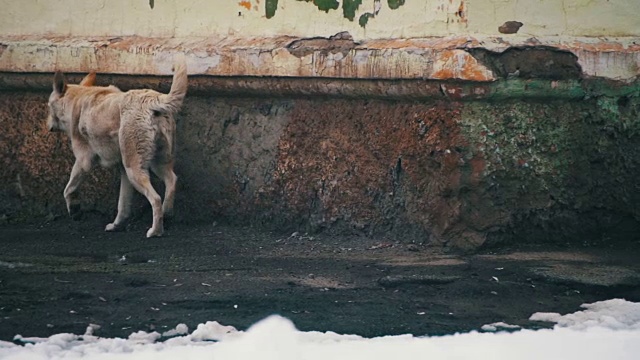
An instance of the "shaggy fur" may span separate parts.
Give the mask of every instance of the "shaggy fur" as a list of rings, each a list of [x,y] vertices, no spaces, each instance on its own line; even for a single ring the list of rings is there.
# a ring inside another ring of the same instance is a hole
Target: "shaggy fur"
[[[151,90],[132,90],[123,92],[114,86],[94,86],[95,73],[88,74],[79,85],[68,85],[63,73],[55,73],[53,89],[49,99],[49,116],[47,122],[49,130],[67,132],[76,159],[71,172],[70,179],[64,191],[64,196],[69,214],[73,217],[79,210],[79,202],[75,193],[85,176],[97,159],[103,167],[119,166],[121,175],[120,190],[117,215],[114,221],[106,226],[106,231],[115,231],[121,229],[130,214],[131,200],[134,188],[145,196],[151,204],[153,213],[153,223],[146,237],[161,236],[163,232],[163,218],[172,212],[177,177],[173,171],[175,144],[175,115],[180,109],[186,94],[188,82],[185,59],[182,55],[177,61],[169,94],[164,94]],[[149,169],[163,180],[166,188],[164,203],[151,185]]]

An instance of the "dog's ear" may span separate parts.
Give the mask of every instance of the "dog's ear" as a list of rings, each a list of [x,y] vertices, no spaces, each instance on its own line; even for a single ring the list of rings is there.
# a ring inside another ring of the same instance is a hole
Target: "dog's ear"
[[[64,94],[67,88],[67,82],[64,76],[61,72],[57,71],[56,70],[54,77],[53,90],[59,94],[62,95]]]
[[[96,77],[96,72],[94,71],[92,71],[83,78],[79,85],[84,86],[91,86],[95,85]]]

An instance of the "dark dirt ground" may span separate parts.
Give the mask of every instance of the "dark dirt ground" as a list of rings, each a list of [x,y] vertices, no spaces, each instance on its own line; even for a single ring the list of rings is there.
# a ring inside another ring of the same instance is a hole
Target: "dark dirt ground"
[[[530,315],[537,311],[566,313],[578,311],[580,304],[618,297],[640,302],[640,244],[634,243],[612,247],[563,247],[543,245],[486,251],[471,255],[448,254],[425,245],[408,243],[398,239],[274,233],[256,229],[218,225],[195,225],[173,224],[161,239],[144,239],[145,224],[131,225],[126,233],[104,233],[104,220],[95,218],[79,222],[63,219],[40,224],[0,226],[0,340],[11,340],[17,333],[26,336],[47,336],[62,332],[83,333],[89,323],[102,325],[95,335],[107,337],[126,337],[134,331],[164,331],[185,322],[192,331],[197,324],[213,320],[242,329],[271,314],[277,313],[293,320],[299,329],[357,334],[369,337],[396,334],[434,335],[477,330],[484,324],[500,321],[532,328],[548,327],[552,325],[527,321]]]

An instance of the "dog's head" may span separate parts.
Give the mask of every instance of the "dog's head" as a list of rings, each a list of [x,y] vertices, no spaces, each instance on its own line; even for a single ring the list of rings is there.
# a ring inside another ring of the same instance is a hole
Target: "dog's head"
[[[62,131],[66,132],[69,126],[71,119],[71,113],[67,108],[67,102],[69,86],[64,75],[60,72],[56,72],[54,76],[53,89],[48,101],[49,113],[47,121],[47,126],[50,131]],[[95,72],[91,72],[80,82],[79,86],[94,86],[96,76]]]

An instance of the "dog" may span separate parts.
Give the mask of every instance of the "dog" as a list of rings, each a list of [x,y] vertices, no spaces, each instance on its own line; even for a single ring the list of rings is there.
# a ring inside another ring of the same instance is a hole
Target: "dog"
[[[47,124],[49,130],[67,132],[76,161],[72,168],[69,181],[64,190],[64,197],[69,214],[73,217],[80,211],[79,199],[74,194],[96,160],[104,167],[118,166],[120,170],[120,189],[117,215],[114,221],[106,226],[106,231],[121,231],[131,212],[131,202],[134,189],[143,194],[151,204],[154,222],[145,235],[149,238],[163,235],[163,217],[172,215],[177,177],[174,172],[175,136],[176,129],[175,116],[181,107],[187,92],[188,78],[185,58],[181,54],[175,63],[172,84],[168,95],[147,89],[137,89],[124,92],[114,86],[95,86],[96,72],[89,73],[78,85],[69,85],[61,72],[55,72],[52,92],[48,100],[49,113]],[[151,183],[149,170],[165,182],[165,194],[163,203]]]

